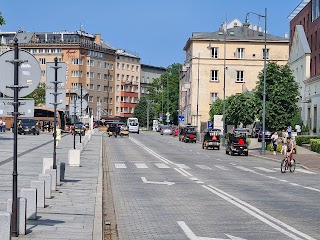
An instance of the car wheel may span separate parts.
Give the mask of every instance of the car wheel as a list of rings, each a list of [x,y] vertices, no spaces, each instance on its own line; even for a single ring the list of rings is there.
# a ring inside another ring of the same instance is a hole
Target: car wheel
[[[226,154],[229,155],[228,149],[227,151],[226,149]]]
[[[243,153],[246,155],[244,156],[248,156],[248,152]]]

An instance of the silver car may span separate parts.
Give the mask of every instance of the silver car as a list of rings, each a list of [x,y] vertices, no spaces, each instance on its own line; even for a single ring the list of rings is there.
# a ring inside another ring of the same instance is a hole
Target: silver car
[[[162,127],[160,133],[162,135],[172,135],[172,127],[167,125],[166,125]]]

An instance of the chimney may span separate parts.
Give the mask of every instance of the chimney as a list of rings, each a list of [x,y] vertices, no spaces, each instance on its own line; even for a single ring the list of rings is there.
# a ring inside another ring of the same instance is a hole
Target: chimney
[[[95,43],[99,45],[101,44],[101,34],[95,34]]]

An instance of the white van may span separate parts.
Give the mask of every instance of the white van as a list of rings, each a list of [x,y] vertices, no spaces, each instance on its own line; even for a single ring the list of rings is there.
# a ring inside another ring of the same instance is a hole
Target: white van
[[[138,133],[139,135],[139,123],[138,118],[128,118],[127,121],[127,126],[130,133]]]

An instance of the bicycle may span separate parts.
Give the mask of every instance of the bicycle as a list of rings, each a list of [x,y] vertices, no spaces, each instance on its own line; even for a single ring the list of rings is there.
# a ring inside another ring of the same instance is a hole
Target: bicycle
[[[288,170],[292,173],[294,172],[296,167],[296,163],[295,159],[292,158],[290,162],[290,156],[288,155],[282,160],[281,165],[281,172],[284,173]]]

